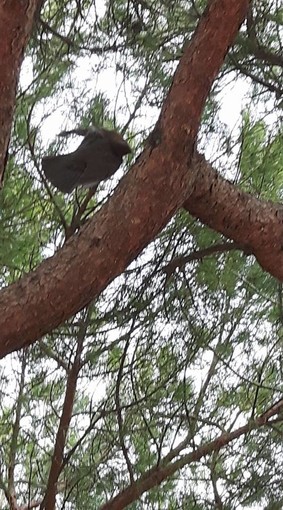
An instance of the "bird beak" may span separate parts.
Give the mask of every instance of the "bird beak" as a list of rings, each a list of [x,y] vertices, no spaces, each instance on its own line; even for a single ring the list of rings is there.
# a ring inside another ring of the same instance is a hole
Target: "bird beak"
[[[125,141],[124,140],[125,154],[128,154],[132,152],[132,150],[128,143]]]
[[[114,151],[121,156],[123,156],[132,152],[132,151],[129,145],[123,138],[119,133],[113,131],[108,134],[109,139]]]

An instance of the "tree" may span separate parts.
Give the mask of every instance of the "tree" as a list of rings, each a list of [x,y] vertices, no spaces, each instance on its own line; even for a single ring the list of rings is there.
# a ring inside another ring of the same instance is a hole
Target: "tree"
[[[1,168],[7,160],[5,182],[1,193],[2,277],[0,330],[2,357],[14,351],[3,366],[0,431],[2,436],[0,481],[3,492],[3,508],[94,508],[238,508],[257,503],[263,508],[281,508],[282,478],[280,458],[282,429],[281,360],[282,287],[270,274],[282,280],[282,216],[281,195],[282,142],[278,115],[271,125],[266,113],[280,104],[282,92],[280,45],[280,7],[276,2],[223,0],[205,2],[107,2],[102,10],[101,2],[34,2],[2,4],[0,22],[5,42],[1,49]],[[62,149],[50,120],[62,101],[65,118],[78,125],[105,124],[128,134],[139,157],[111,195],[79,191],[69,199],[49,187],[40,169],[41,154]],[[234,135],[220,121],[221,94],[229,79],[248,79],[252,107],[243,112],[241,129]],[[103,74],[108,65],[126,91],[123,102],[118,90],[114,102],[105,92],[93,95],[94,72]],[[23,71],[31,67],[30,77],[20,79],[9,152],[6,156],[21,58],[29,35]],[[217,140],[218,146],[211,157],[218,171],[195,149],[198,130],[198,150]],[[142,120],[145,110],[149,116],[158,110],[158,120],[151,126]],[[90,77],[75,70],[83,60],[91,70]],[[47,149],[45,125],[53,128]],[[223,168],[230,181],[220,175]]]

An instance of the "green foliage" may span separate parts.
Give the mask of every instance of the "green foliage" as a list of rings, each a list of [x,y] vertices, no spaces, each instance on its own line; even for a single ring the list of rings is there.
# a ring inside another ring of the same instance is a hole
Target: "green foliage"
[[[70,422],[64,431],[65,447],[58,481],[56,509],[97,509],[156,466],[163,468],[248,422],[251,427],[246,434],[196,461],[188,463],[129,505],[131,509],[203,509],[282,508],[282,413],[271,427],[252,427],[252,421],[282,397],[282,286],[260,268],[253,257],[232,246],[225,251],[220,248],[229,241],[202,225],[184,211],[180,211],[126,271],[109,286],[89,309],[81,312],[28,349],[8,357],[0,366],[0,465],[1,508],[7,508],[4,490],[14,482],[18,504],[27,508],[30,502],[44,498],[63,406],[70,406]],[[41,155],[69,151],[69,140],[55,137],[61,130],[93,124],[123,130],[130,138],[135,158],[157,118],[185,44],[191,38],[207,2],[109,0],[104,4],[90,1],[48,0],[43,6],[28,48],[19,90],[5,184],[0,196],[0,281],[3,288],[34,268],[63,244],[69,231],[74,234],[109,194],[109,183],[104,184],[80,215],[85,193],[82,189],[67,197],[48,186],[41,172]],[[283,92],[278,35],[283,19],[278,1],[259,0],[252,3],[249,23],[243,26],[214,86],[204,111],[198,145],[207,149],[220,171],[235,179],[241,188],[261,198],[282,201],[283,139],[279,119],[274,112]],[[248,80],[250,85],[238,129],[234,130],[220,121],[221,96],[229,80]],[[74,401],[66,399],[66,387],[76,386]],[[211,246],[219,246],[219,251],[203,254]]]
[[[251,122],[250,116],[246,113],[243,117],[241,162],[240,169],[242,186],[251,192],[263,198],[274,200],[280,200],[283,181],[283,174],[282,133],[278,132],[273,133],[269,133],[266,124],[261,120],[255,122]]]

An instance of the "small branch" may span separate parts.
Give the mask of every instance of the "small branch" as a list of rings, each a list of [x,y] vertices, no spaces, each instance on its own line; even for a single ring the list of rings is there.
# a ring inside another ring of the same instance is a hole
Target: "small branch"
[[[19,385],[19,391],[17,399],[15,415],[15,420],[13,425],[11,442],[10,449],[8,471],[8,495],[10,507],[13,510],[17,510],[18,506],[16,498],[14,480],[14,474],[16,462],[17,445],[20,428],[20,423],[23,400],[23,396],[25,381],[25,373],[27,362],[27,350],[23,350],[22,358],[21,375]]]
[[[145,473],[135,482],[126,488],[110,501],[101,507],[100,510],[121,510],[125,508],[140,497],[143,493],[160,484],[185,466],[198,461],[204,457],[220,450],[231,442],[252,431],[266,425],[271,426],[279,420],[269,421],[271,417],[275,416],[282,412],[283,408],[283,399],[276,404],[257,418],[258,419],[248,421],[245,425],[229,433],[225,432],[212,441],[200,446],[194,451],[167,465],[162,464],[158,466],[150,469]],[[282,418],[280,420],[282,423]]]
[[[193,261],[202,259],[205,257],[210,256],[216,253],[223,253],[228,252],[234,250],[241,250],[247,255],[252,255],[248,248],[238,243],[234,242],[225,242],[227,243],[216,244],[206,248],[192,252],[190,255],[177,257],[168,263],[163,269],[167,276],[167,278],[171,276],[174,271],[178,268],[182,269],[186,264]]]
[[[40,23],[45,30],[46,30],[59,39],[69,47],[74,47],[74,42],[68,37],[62,35],[57,31],[41,18],[40,19]]]
[[[130,341],[130,335],[132,328],[129,332],[122,356],[118,373],[115,391],[115,401],[117,412],[118,430],[119,440],[129,473],[130,481],[132,484],[134,481],[134,476],[132,467],[127,450],[124,439],[123,425],[123,421],[121,408],[120,401],[120,389],[122,380],[124,364],[125,362],[126,356]]]
[[[282,68],[283,66],[283,60],[282,56],[278,54],[278,55],[269,51],[264,47],[260,45],[259,44],[256,48],[252,48],[253,54],[254,52],[255,57],[261,60],[266,64],[268,64],[271,66],[277,66]]]
[[[63,461],[63,455],[68,431],[72,415],[78,377],[81,366],[81,354],[85,337],[89,323],[92,307],[90,306],[87,310],[86,316],[82,322],[78,333],[77,344],[77,348],[74,361],[72,367],[69,372],[62,412],[56,438],[47,485],[45,496],[40,506],[40,510],[54,510],[57,491],[57,484]]]
[[[253,73],[243,65],[239,63],[233,55],[229,55],[228,58],[234,66],[238,71],[251,79],[252,81],[261,85],[271,92],[275,94],[276,98],[280,98],[283,94],[283,89],[278,87],[275,85],[264,80]]]
[[[65,36],[61,34],[41,18],[40,22],[43,28],[59,39],[69,47],[75,48],[77,50],[84,50],[97,55],[102,55],[106,52],[111,52],[109,51],[117,52],[120,47],[115,42],[111,45],[106,46],[102,47],[99,46],[89,47],[82,45],[77,45],[71,37]]]
[[[3,492],[8,502],[9,502],[9,494],[8,489],[6,485],[2,476],[2,470],[1,468],[0,477],[0,488]]]
[[[247,29],[248,39],[250,44],[249,46],[255,57],[263,61],[263,62],[272,66],[276,66],[283,67],[283,57],[279,54],[273,53],[263,46],[259,42],[256,31],[256,24],[254,20],[253,11],[253,3],[251,0],[249,7],[247,15]]]
[[[70,225],[66,226],[65,231],[65,242],[71,237],[80,226],[82,217],[84,213],[86,210],[87,206],[91,199],[94,195],[99,185],[95,185],[89,189],[81,204],[79,205],[77,211],[75,208],[74,210],[72,218]]]
[[[21,506],[19,509],[20,510],[32,510],[32,509],[37,507],[40,506],[41,502],[41,500],[33,500],[26,505]]]
[[[43,340],[41,340],[38,345],[39,345],[39,349],[50,358],[54,360],[58,365],[59,366],[68,373],[69,372],[69,368],[66,362],[57,355],[50,347],[45,344]]]
[[[217,464],[217,456],[218,452],[214,452],[212,456],[212,464],[210,468],[211,470],[211,474],[210,476],[214,495],[215,505],[215,509],[218,510],[223,510],[223,505],[217,486],[217,481],[218,477],[215,469]]]
[[[143,100],[147,92],[149,84],[148,85],[147,81],[141,92],[138,98],[134,108],[132,112],[130,113],[129,117],[122,130],[121,131],[122,136],[127,130],[131,123],[133,119],[135,119],[137,112],[141,106]]]

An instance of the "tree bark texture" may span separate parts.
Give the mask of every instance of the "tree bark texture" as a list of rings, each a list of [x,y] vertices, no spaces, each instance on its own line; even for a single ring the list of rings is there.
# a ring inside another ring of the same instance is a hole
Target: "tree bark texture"
[[[211,0],[191,42],[187,47],[176,71],[171,88],[163,106],[159,120],[144,151],[137,160],[130,172],[122,179],[114,194],[94,217],[53,256],[16,283],[0,292],[0,356],[30,344],[80,310],[103,291],[110,282],[123,271],[160,231],[178,209],[186,202],[192,211],[195,199],[203,201],[203,207],[210,211],[209,217],[213,218],[216,199],[211,190],[207,197],[198,192],[201,174],[193,170],[192,157],[201,114],[206,98],[228,50],[248,9],[248,0]],[[227,184],[230,193],[237,197],[242,193]],[[239,213],[233,209],[234,220],[240,220]],[[229,237],[229,226],[225,224],[225,233]],[[267,205],[255,202],[266,210]],[[200,208],[193,213],[200,217]],[[222,227],[220,217],[216,227]],[[247,224],[242,236],[247,236]],[[245,244],[245,239],[237,240]]]
[[[189,191],[188,198],[184,204],[184,208],[206,225],[232,239],[246,248],[248,252],[253,254],[263,269],[282,281],[283,277],[283,204],[260,200],[248,193],[242,192],[230,182],[222,178],[202,156],[196,154],[190,170],[196,176]]]
[[[25,48],[31,32],[35,14],[42,0],[0,0],[0,32],[1,36],[0,51],[0,156],[0,189],[2,185],[5,166],[7,158],[9,141],[13,118],[16,96],[16,90]]]

